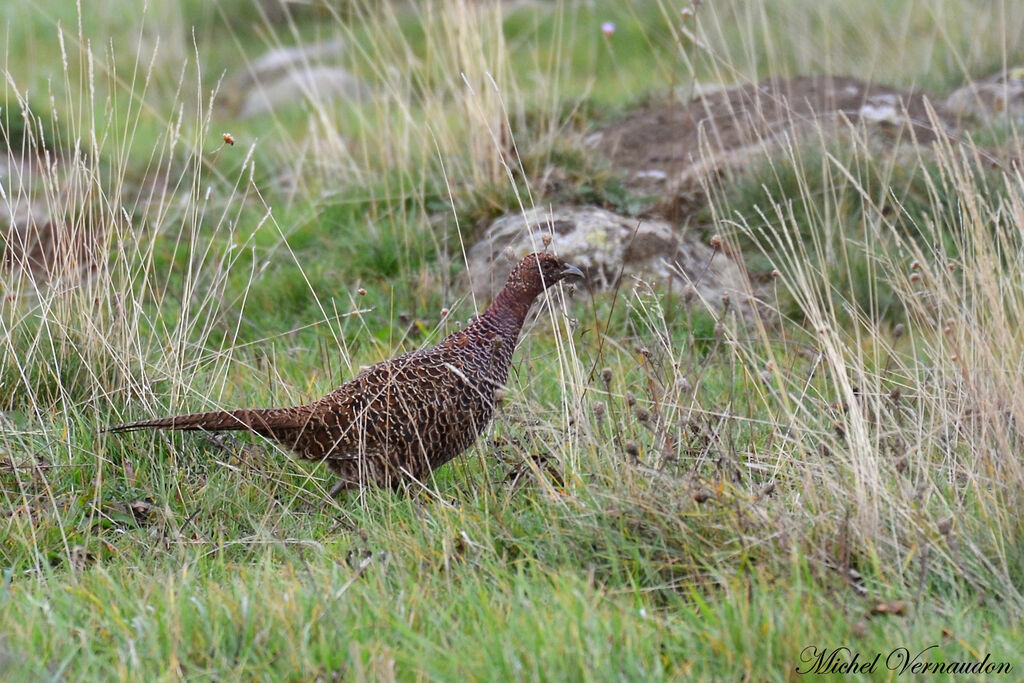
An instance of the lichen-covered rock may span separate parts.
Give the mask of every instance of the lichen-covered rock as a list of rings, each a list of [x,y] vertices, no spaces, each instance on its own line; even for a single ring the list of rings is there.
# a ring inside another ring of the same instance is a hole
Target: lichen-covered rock
[[[622,278],[628,282],[634,277],[674,287],[681,293],[689,285],[694,293],[712,307],[722,308],[724,296],[728,296],[731,304],[746,315],[754,311],[749,303],[751,288],[743,267],[719,249],[715,249],[662,220],[629,217],[596,207],[563,206],[554,208],[539,208],[507,215],[496,220],[485,231],[481,240],[472,247],[468,255],[470,284],[476,298],[489,299],[500,289],[517,259],[524,253],[547,248],[582,269],[587,274],[586,287],[611,288]],[[545,236],[550,237],[550,244],[545,247]]]

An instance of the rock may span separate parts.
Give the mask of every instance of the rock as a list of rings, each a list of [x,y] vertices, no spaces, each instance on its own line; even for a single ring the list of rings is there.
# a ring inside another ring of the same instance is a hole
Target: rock
[[[269,113],[304,101],[326,102],[331,100],[348,99],[362,100],[370,97],[371,91],[362,81],[341,66],[335,64],[344,53],[346,44],[339,39],[306,45],[277,48],[266,53],[252,62],[245,74],[236,79],[235,89],[242,95],[238,113],[243,117]]]
[[[362,99],[368,97],[368,91],[362,82],[350,73],[340,67],[312,66],[303,69],[289,72],[270,83],[256,84],[245,98],[239,110],[239,115],[244,117],[270,113],[299,102],[307,101],[322,102],[341,99]]]
[[[750,303],[751,286],[743,268],[728,256],[684,233],[679,233],[667,221],[629,217],[596,207],[561,206],[552,209],[542,208],[506,215],[493,222],[469,252],[469,276],[471,288],[478,299],[489,300],[501,289],[515,261],[524,253],[549,249],[586,272],[588,287],[611,288],[618,284],[620,275],[627,285],[635,278],[657,280],[679,292],[691,284],[697,295],[712,307],[722,308],[724,296],[728,296],[731,304],[747,315],[754,311]],[[544,236],[551,237],[549,248],[544,245]]]
[[[968,84],[952,92],[945,102],[945,109],[957,117],[989,123],[998,118],[1006,117],[1020,125],[1024,125],[1024,67],[1019,67],[994,75],[984,80]]]
[[[269,80],[280,76],[290,70],[299,70],[312,64],[326,61],[335,60],[343,55],[346,47],[345,42],[340,39],[333,39],[300,46],[285,46],[273,49],[265,53],[252,62],[249,67],[250,77],[254,80]]]

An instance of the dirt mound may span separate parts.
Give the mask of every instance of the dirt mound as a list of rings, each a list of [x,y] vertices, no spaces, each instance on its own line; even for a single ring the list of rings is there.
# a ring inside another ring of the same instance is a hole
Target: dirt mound
[[[30,155],[17,156],[0,151],[0,186],[10,187],[11,192],[0,205],[0,275],[10,272],[22,272],[38,283],[60,280],[72,281],[92,271],[103,257],[103,236],[87,212],[68,208],[58,215],[57,211],[63,207],[72,207],[74,203],[55,193],[46,197],[47,182],[43,178],[53,178],[68,171],[67,160],[57,155],[48,164]]]
[[[1001,118],[1008,119],[1018,126],[1024,126],[1024,66],[1017,67],[996,73],[985,79],[967,84],[951,93],[945,102],[945,108],[959,119],[964,119],[989,125]]]
[[[850,77],[800,77],[787,80],[770,80],[757,85],[703,88],[687,103],[671,102],[635,110],[620,121],[589,137],[588,142],[608,157],[633,191],[685,200],[701,194],[700,180],[730,169],[747,165],[783,140],[846,122],[872,126],[897,139],[929,144],[939,135],[930,119],[924,92],[881,86]],[[942,119],[938,125],[945,128],[948,124]]]

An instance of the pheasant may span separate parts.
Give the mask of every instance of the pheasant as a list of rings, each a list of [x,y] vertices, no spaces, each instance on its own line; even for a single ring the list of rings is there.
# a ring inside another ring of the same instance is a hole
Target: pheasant
[[[323,461],[339,478],[330,495],[369,484],[397,488],[411,480],[420,480],[467,449],[489,423],[495,408],[495,395],[507,381],[514,348],[528,311],[538,295],[567,276],[582,278],[583,272],[548,253],[529,254],[513,268],[505,286],[485,312],[465,328],[446,337],[434,347],[408,352],[375,364],[314,403],[290,407],[203,412],[127,423],[110,427],[111,433],[153,429],[218,431],[247,430],[285,445],[303,459]]]

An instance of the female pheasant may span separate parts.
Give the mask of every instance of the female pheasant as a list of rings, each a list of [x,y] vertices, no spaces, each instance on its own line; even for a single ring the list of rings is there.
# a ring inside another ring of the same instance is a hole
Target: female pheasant
[[[181,415],[116,425],[109,431],[120,432],[150,429],[224,431],[245,430],[275,440],[309,460],[322,461],[341,478],[330,493],[371,484],[394,488],[411,479],[421,480],[469,447],[489,423],[495,408],[495,392],[505,386],[515,346],[528,311],[538,295],[567,276],[583,277],[582,271],[550,254],[536,253],[525,257],[512,271],[505,286],[484,314],[465,328],[449,336],[434,347],[405,353],[371,366],[319,400],[309,404],[283,408],[230,410]]]

